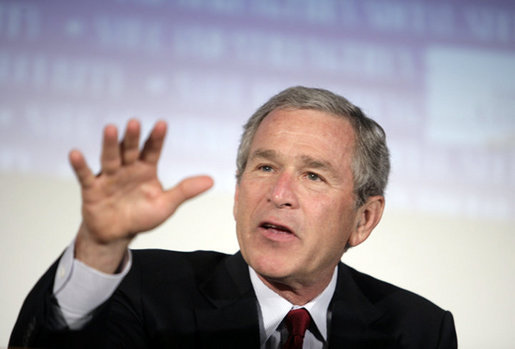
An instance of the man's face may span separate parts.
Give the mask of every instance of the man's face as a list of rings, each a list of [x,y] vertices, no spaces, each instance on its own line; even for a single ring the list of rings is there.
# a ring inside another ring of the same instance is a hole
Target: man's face
[[[252,142],[246,167],[236,188],[234,210],[238,239],[242,254],[247,263],[260,275],[266,279],[285,283],[298,282],[302,284],[316,283],[318,279],[328,279],[344,252],[347,241],[352,244],[358,222],[358,211],[355,207],[351,166],[354,143],[354,131],[347,120],[322,112],[310,110],[288,110],[274,110],[265,118],[259,127]]]

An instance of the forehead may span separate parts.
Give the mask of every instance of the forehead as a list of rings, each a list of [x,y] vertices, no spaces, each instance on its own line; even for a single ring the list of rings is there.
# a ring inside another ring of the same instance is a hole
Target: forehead
[[[251,154],[257,150],[269,149],[290,155],[305,156],[307,155],[314,158],[323,158],[332,162],[350,158],[353,153],[355,134],[349,120],[332,114],[315,110],[279,109],[273,111],[262,121],[255,134],[251,147]]]

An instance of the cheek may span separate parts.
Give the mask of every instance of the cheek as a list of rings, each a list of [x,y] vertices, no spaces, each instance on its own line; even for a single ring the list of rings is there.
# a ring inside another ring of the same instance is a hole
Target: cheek
[[[339,221],[341,216],[341,208],[339,205],[339,203],[326,195],[317,195],[315,196],[308,197],[303,201],[308,204],[305,205],[304,214],[307,216],[311,216],[314,224],[334,224],[334,222]]]
[[[338,244],[344,242],[350,234],[353,223],[353,216],[346,207],[342,207],[341,201],[335,201],[320,199],[308,208],[307,215],[310,215],[309,211],[313,212],[317,212],[317,214],[311,216],[309,223],[309,229],[315,231],[321,231],[320,235],[314,237],[317,239],[323,239],[327,241],[321,243],[327,244],[336,243]],[[326,204],[321,204],[322,201]]]
[[[233,212],[234,217],[238,226],[240,225],[242,226],[246,224],[253,208],[255,206],[254,199],[254,195],[246,189],[249,186],[241,186],[236,190]]]
[[[260,198],[264,195],[266,186],[265,183],[254,181],[246,180],[245,183],[240,184],[239,188],[237,189],[236,196],[236,200],[240,209],[244,208],[251,208],[255,206],[259,202]]]

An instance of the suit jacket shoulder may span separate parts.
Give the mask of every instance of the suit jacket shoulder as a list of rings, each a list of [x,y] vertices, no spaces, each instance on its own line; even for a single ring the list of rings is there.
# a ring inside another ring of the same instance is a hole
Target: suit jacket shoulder
[[[457,342],[453,319],[451,313],[440,308],[426,299],[416,294],[357,271],[340,262],[337,287],[331,305],[332,312],[331,329],[331,339],[335,348],[340,344],[345,343],[357,348],[457,348]]]
[[[126,348],[182,347],[193,348],[219,347],[230,348],[253,347],[249,343],[259,344],[259,329],[257,303],[248,273],[248,267],[239,253],[233,256],[210,251],[178,252],[159,250],[142,250],[133,252],[133,267],[110,301],[108,312],[105,317],[109,335],[107,347],[119,346]]]
[[[30,293],[20,314],[10,341],[10,346],[65,348],[167,348],[205,348],[209,347],[242,348],[259,347],[259,326],[256,300],[248,274],[248,268],[240,254],[232,255],[206,251],[188,252],[176,252],[161,250],[134,250],[132,268],[110,299],[96,310],[92,321],[79,331],[72,331],[62,325],[51,290],[56,266],[52,266]]]

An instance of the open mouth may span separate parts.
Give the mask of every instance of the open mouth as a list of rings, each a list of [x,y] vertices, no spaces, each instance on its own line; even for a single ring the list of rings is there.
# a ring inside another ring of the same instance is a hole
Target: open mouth
[[[267,222],[265,222],[261,224],[260,227],[269,231],[272,231],[277,233],[294,234],[289,228],[281,225],[274,224]]]

